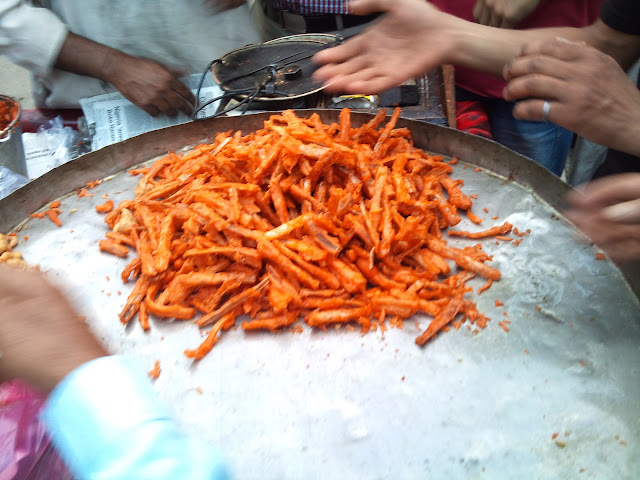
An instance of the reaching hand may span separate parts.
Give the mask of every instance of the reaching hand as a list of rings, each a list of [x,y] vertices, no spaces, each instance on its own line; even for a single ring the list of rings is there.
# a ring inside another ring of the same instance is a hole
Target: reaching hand
[[[22,378],[47,391],[51,390],[64,376],[80,365],[95,358],[106,355],[105,351],[74,311],[61,293],[47,282],[42,274],[4,267],[0,267],[0,349],[0,382],[14,378]]]
[[[615,261],[623,261],[640,259],[640,173],[630,173],[601,178],[590,183],[581,191],[572,192],[568,199],[574,209],[566,213],[567,217]]]
[[[532,12],[539,4],[541,0],[477,0],[473,12],[473,16],[478,23],[494,27],[505,28],[512,28],[518,24]]]
[[[358,15],[365,15],[382,11],[385,15],[361,34],[356,36],[339,46],[321,51],[312,58],[317,64],[324,65],[315,72],[315,77],[326,83],[328,91],[341,91],[357,93],[377,93],[419,75],[443,63],[447,52],[453,47],[448,36],[438,35],[439,24],[447,21],[449,17],[424,0],[355,0],[350,5],[351,12]]]
[[[173,117],[180,111],[188,115],[193,113],[195,98],[190,90],[178,79],[178,75],[162,65],[150,60],[134,57],[118,52],[110,57],[105,68],[104,78],[133,103],[151,115],[156,116],[162,113]]]
[[[614,59],[592,47],[562,39],[557,39],[537,44],[525,45],[521,54],[505,67],[503,74],[509,82],[503,93],[506,100],[518,102],[513,111],[515,118],[541,121],[544,100],[550,101],[549,120],[570,130],[596,143],[636,155],[640,154],[640,136],[636,133],[640,122],[640,92]]]

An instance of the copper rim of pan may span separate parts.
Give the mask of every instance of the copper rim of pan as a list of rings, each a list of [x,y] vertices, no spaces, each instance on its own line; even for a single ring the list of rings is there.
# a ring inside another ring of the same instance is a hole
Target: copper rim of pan
[[[8,103],[13,104],[17,106],[17,111],[14,117],[5,129],[0,129],[0,141],[3,141],[9,134],[19,121],[21,114],[21,106],[19,102],[15,98],[5,95],[0,94],[0,103]]]

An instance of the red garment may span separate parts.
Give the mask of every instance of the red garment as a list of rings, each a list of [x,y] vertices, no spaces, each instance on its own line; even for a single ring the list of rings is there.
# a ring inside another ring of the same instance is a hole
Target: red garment
[[[581,27],[589,25],[599,18],[600,7],[603,0],[541,0],[537,8],[514,29],[524,29],[565,26],[574,27]],[[502,90],[506,84],[502,79],[466,68],[456,67],[455,74],[456,85],[479,95],[494,98],[502,98]],[[477,0],[431,0],[433,4],[443,11],[469,21],[473,21],[473,9]]]
[[[471,134],[482,136],[489,139],[493,139],[491,132],[488,116],[481,101],[462,101],[456,103],[456,121],[458,130]]]

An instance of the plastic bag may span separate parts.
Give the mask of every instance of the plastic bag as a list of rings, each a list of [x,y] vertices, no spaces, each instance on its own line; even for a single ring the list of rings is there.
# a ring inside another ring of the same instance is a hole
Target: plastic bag
[[[56,452],[47,435],[45,426],[39,418],[39,413],[45,401],[45,397],[20,380],[0,384],[0,446],[0,480],[52,480],[72,480],[72,476],[65,465]]]
[[[48,126],[40,126],[37,133],[45,135],[49,149],[51,153],[50,159],[47,165],[47,169],[50,170],[63,164],[78,156],[75,154],[77,139],[77,132],[72,127],[64,126],[62,117],[58,116],[47,122]]]
[[[5,167],[0,166],[0,199],[4,198],[19,188],[27,184],[29,181],[25,176],[20,175]]]

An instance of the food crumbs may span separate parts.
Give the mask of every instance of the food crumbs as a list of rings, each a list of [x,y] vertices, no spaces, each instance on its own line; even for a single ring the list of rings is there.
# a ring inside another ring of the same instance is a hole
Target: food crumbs
[[[498,307],[503,306],[504,304],[504,303],[500,301],[497,298],[495,301],[495,306]]]
[[[557,438],[559,434],[557,433],[553,433],[552,437],[550,437],[554,440]]]
[[[484,207],[483,210],[485,213],[489,213],[489,211],[487,207]]]
[[[202,388],[200,387],[196,387],[196,389],[195,389],[198,394],[202,394],[203,392]]]
[[[580,358],[579,363],[583,366],[585,366],[585,361],[581,359]]]
[[[595,257],[597,261],[598,260],[605,260],[606,258],[606,256],[602,253],[596,253]]]
[[[626,446],[627,446],[627,442],[623,440],[622,439],[619,443],[621,444],[619,445]]]
[[[483,170],[480,168],[474,168],[473,171],[476,172],[480,172]]]
[[[148,374],[150,378],[154,379],[154,380],[158,378],[161,372],[160,363],[158,360],[156,360],[153,368]]]
[[[401,379],[401,381],[404,381],[405,380],[405,376],[402,376]]]
[[[500,219],[499,218],[499,216],[492,216],[491,219],[496,220]]]
[[[536,306],[536,309],[539,313],[541,311],[541,307],[540,306]]]
[[[561,448],[565,448],[566,444],[566,442],[558,440],[555,441],[555,442],[557,446]]]
[[[525,349],[524,352],[527,356],[529,354],[529,350],[527,349]]]

